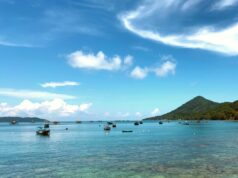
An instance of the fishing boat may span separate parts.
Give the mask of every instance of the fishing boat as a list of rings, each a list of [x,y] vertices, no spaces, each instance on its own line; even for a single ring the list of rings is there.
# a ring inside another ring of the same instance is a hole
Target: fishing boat
[[[49,136],[50,132],[49,124],[44,124],[44,127],[38,127],[38,130],[36,132],[38,135]]]
[[[104,131],[110,131],[111,129],[112,128],[108,125],[105,125],[104,127]]]

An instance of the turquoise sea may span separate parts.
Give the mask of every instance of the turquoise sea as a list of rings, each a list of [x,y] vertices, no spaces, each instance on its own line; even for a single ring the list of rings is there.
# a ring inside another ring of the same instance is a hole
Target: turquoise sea
[[[51,125],[51,133],[50,137],[43,137],[35,134],[36,128],[41,124],[35,123],[21,123],[13,126],[6,123],[0,123],[0,178],[6,178],[17,177],[21,178],[44,177],[68,177],[91,178],[152,178],[173,177],[177,178],[182,177],[220,177],[225,178],[234,177],[238,177],[238,122],[218,121],[209,121],[198,123],[194,122],[189,125],[182,125],[177,122],[171,122],[160,125],[156,122],[148,122],[138,126],[134,126],[132,122],[121,123],[117,123],[117,128],[113,129],[108,133],[104,132],[102,123],[84,123],[80,124],[72,123],[61,123],[58,125]],[[132,129],[134,133],[121,133],[122,129]],[[66,126],[70,130],[65,130]]]

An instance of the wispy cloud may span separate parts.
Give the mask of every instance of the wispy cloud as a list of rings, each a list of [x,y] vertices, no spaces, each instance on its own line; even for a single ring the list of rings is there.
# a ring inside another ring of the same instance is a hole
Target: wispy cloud
[[[220,0],[216,2],[212,8],[214,10],[223,10],[234,5],[238,3],[238,0]]]
[[[127,56],[126,56],[124,60],[124,64],[127,66],[131,66],[133,63],[133,56],[129,55]]]
[[[77,97],[70,95],[62,94],[47,92],[41,91],[23,90],[12,89],[0,88],[0,94],[1,96],[5,96],[17,98],[30,99],[41,99],[39,100],[51,99],[58,98],[67,100],[68,99],[74,99]]]
[[[121,14],[119,17],[124,27],[131,32],[141,37],[166,44],[167,45],[189,48],[202,49],[223,53],[229,55],[238,55],[238,29],[237,12],[233,11],[233,18],[230,11],[229,15],[224,14],[222,22],[215,21],[216,18],[211,19],[211,8],[215,6],[222,8],[230,6],[237,7],[237,0],[224,0],[218,1],[219,6],[215,4],[214,1],[196,1],[196,3],[190,3],[190,0],[184,0],[180,1],[174,0],[160,0],[162,1],[152,0],[153,1],[146,2],[142,4],[134,10]],[[201,23],[201,19],[196,19],[198,14],[207,20],[203,20],[204,23]],[[175,22],[172,20],[175,15],[181,17]],[[186,25],[187,18],[194,19],[192,24],[189,20]],[[218,18],[222,16],[223,14],[218,14],[213,15]],[[184,12],[184,9],[189,9],[189,12]],[[227,22],[223,25],[220,25],[224,22]],[[197,10],[192,11],[193,9]]]
[[[70,65],[75,68],[80,68],[96,70],[106,70],[110,71],[117,70],[121,69],[122,67],[131,65],[133,61],[133,60],[132,56],[126,56],[124,60],[124,66],[122,65],[123,60],[120,56],[116,55],[110,58],[105,55],[102,51],[100,51],[96,54],[92,53],[87,53],[81,50],[79,50],[68,55],[67,58]]]
[[[80,85],[80,83],[72,81],[66,81],[62,82],[49,82],[41,84],[42,87],[45,88],[54,88],[58,87],[71,86],[76,86]]]
[[[20,103],[17,105],[13,106],[9,105],[6,103],[0,103],[0,114],[6,116],[34,116],[47,118],[62,117],[69,117],[81,112],[87,112],[90,108],[92,105],[92,103],[85,103],[77,105],[67,104],[64,100],[55,98],[56,99],[39,102],[33,102],[29,100],[24,100]]]
[[[171,56],[163,56],[161,59],[162,63],[159,66],[155,67],[154,66],[148,67],[144,67],[136,66],[131,72],[131,77],[137,79],[142,79],[146,78],[149,73],[154,73],[159,77],[164,77],[170,74],[175,74],[177,65],[173,57]]]
[[[15,47],[19,47],[30,48],[39,47],[31,44],[19,43],[17,43],[8,41],[2,40],[0,38],[0,45],[2,46]]]
[[[151,50],[150,49],[146,47],[142,46],[132,46],[132,49],[137,50],[143,51],[147,52]]]

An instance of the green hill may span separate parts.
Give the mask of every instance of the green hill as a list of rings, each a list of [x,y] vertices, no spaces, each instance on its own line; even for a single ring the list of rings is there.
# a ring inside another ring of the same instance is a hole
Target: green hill
[[[198,96],[189,101],[176,109],[168,113],[161,116],[152,117],[146,119],[150,120],[171,119],[171,120],[176,119],[197,120],[207,119],[216,120],[238,120],[238,101],[232,103],[228,102],[224,103],[219,103],[211,101],[203,97],[199,96]]]
[[[45,119],[41,119],[36,117],[0,117],[0,122],[9,122],[13,121],[20,122],[43,122],[47,121]]]

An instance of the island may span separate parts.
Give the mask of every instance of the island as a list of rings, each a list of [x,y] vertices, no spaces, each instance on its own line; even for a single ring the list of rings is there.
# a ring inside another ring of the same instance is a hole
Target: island
[[[151,117],[144,119],[147,120],[161,120],[165,119],[172,120],[179,120],[177,119],[186,120],[238,120],[238,101],[232,102],[228,102],[220,103],[209,100],[201,96],[197,96],[176,109],[170,112],[160,116]]]
[[[11,121],[20,122],[44,122],[48,120],[44,119],[43,119],[35,117],[0,117],[0,122],[13,122]]]

